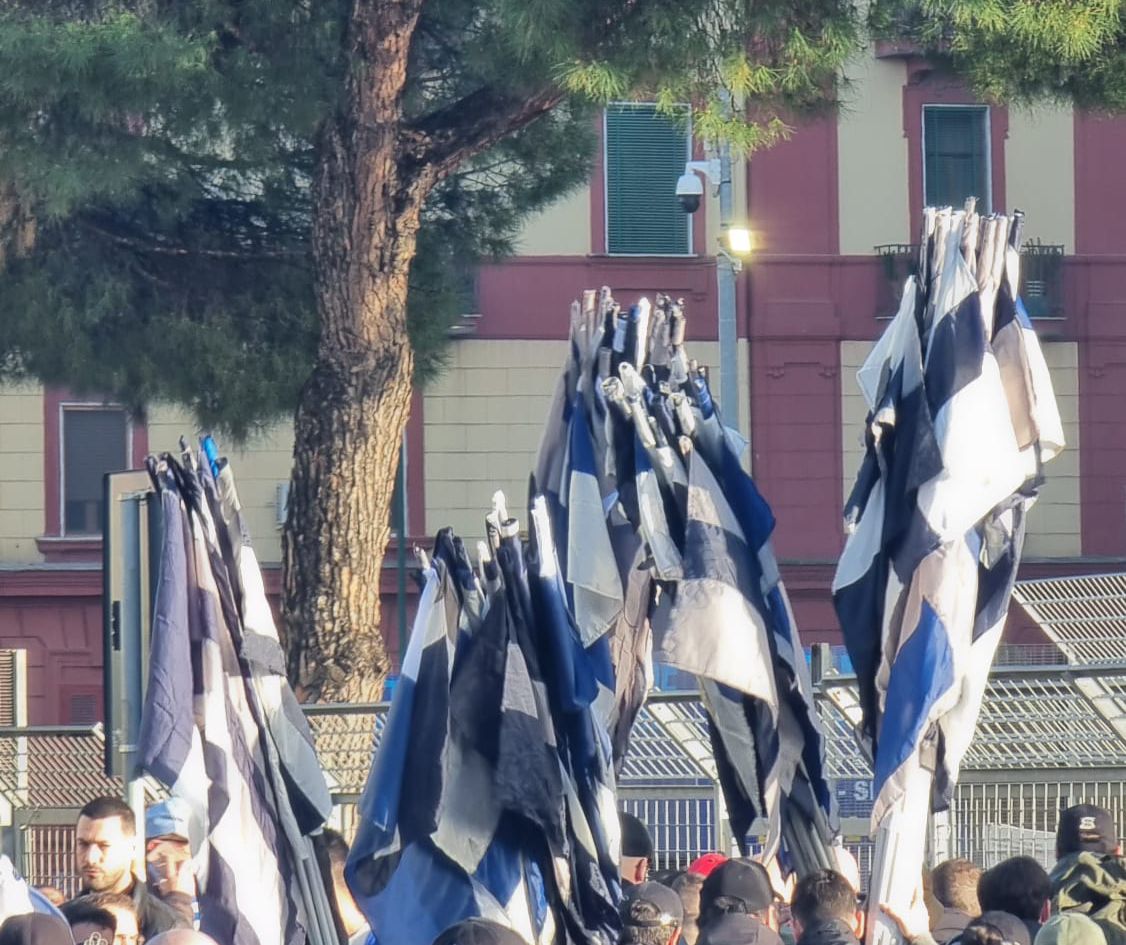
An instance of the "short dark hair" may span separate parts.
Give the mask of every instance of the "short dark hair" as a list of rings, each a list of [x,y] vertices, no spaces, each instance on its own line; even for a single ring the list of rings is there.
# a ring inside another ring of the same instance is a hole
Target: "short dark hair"
[[[1004,945],[1004,935],[999,928],[990,923],[974,920],[952,940],[959,945]]]
[[[79,811],[79,818],[84,817],[93,820],[101,820],[117,817],[121,818],[124,831],[130,835],[136,835],[136,820],[133,810],[122,800],[116,797],[104,796],[93,799]]]
[[[322,833],[325,849],[333,866],[344,867],[350,850],[349,844],[339,832],[331,828],[324,828]]]
[[[116,931],[116,917],[106,908],[95,903],[93,895],[86,895],[68,901],[57,907],[70,926],[87,923]]]
[[[1027,922],[1039,921],[1044,903],[1050,898],[1051,892],[1049,876],[1042,866],[1030,856],[1018,856],[1005,860],[981,874],[977,889],[981,912],[1002,911],[1010,913]]]
[[[791,904],[792,916],[805,926],[837,919],[851,920],[859,906],[856,894],[844,876],[832,870],[823,869],[807,875],[798,881],[794,889]]]
[[[132,912],[135,916],[139,914],[136,905],[130,896],[122,893],[104,891],[88,894],[82,897],[90,902],[93,906],[107,910],[118,909]]]
[[[980,915],[981,909],[978,900],[977,888],[981,875],[981,869],[968,859],[953,859],[945,861],[934,868],[931,874],[931,890],[934,896],[942,906],[958,910],[970,916]]]

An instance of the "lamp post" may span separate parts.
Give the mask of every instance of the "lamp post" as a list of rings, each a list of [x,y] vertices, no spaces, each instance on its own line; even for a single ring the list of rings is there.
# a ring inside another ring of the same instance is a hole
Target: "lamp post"
[[[717,253],[717,292],[720,383],[719,397],[728,425],[742,432],[742,405],[738,390],[738,343],[735,287],[737,274],[743,270],[743,259],[753,252],[753,237],[750,230],[735,223],[730,148],[721,144],[717,157],[706,161],[691,161],[686,163],[685,176],[697,173],[715,184],[720,210],[720,238]],[[694,212],[699,199],[693,205],[684,205],[687,212]]]

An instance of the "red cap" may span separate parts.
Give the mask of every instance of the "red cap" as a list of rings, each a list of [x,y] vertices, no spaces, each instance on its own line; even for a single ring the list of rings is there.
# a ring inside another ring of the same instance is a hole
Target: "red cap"
[[[717,868],[728,860],[728,857],[720,853],[713,852],[704,855],[698,858],[689,865],[687,872],[695,874],[703,877],[707,877]]]

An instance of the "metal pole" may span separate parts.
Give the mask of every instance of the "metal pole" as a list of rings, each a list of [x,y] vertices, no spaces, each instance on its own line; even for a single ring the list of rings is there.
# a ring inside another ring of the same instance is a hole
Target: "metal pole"
[[[408,442],[405,428],[402,437],[398,476],[398,490],[399,494],[396,511],[397,549],[397,608],[398,630],[398,658],[400,672],[405,651],[407,635],[406,583],[407,507],[407,474]]]
[[[124,757],[125,800],[135,815],[138,837],[136,868],[140,877],[144,875],[144,848],[145,796],[139,761],[139,742],[144,688],[143,654],[145,647],[143,624],[143,613],[149,603],[142,582],[143,538],[148,538],[146,522],[142,538],[141,504],[145,501],[144,495],[136,494],[122,498],[122,531],[124,538],[124,578],[125,596],[122,619],[122,651],[125,655],[123,670],[123,695],[125,706],[123,717],[124,740],[120,747]]]
[[[721,373],[720,396],[725,422],[736,429],[742,431],[742,406],[738,392],[737,324],[735,290],[737,269],[734,261],[721,245],[717,260],[718,328]],[[720,227],[723,234],[734,221],[731,151],[728,145],[722,143],[719,148],[720,175],[719,190]]]

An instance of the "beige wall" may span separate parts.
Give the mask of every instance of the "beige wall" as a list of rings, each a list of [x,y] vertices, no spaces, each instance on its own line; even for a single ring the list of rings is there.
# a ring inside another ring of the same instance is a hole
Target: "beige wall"
[[[838,150],[840,253],[845,254],[871,254],[875,245],[911,242],[909,231],[907,142],[903,130],[902,88],[905,80],[904,64],[899,60],[877,60],[867,53],[850,62],[845,71],[849,84],[843,90],[844,101],[838,118]]]
[[[541,212],[527,219],[515,243],[515,250],[518,255],[588,255],[591,250],[591,198],[589,186],[582,186]]]
[[[1029,516],[1025,553],[1029,558],[1076,556],[1081,553],[1080,536],[1079,425],[1077,344],[1060,342],[1044,344],[1044,354],[1051,373],[1067,441],[1067,449],[1046,467],[1047,480],[1038,501]],[[843,498],[847,499],[863,456],[862,429],[866,414],[866,406],[856,383],[856,373],[871,348],[870,343],[847,341],[841,344]]]
[[[569,347],[565,341],[506,341],[462,340],[453,346],[449,370],[426,390],[424,433],[425,452],[426,530],[431,535],[443,526],[452,526],[470,545],[483,535],[483,515],[490,509],[493,491],[503,489],[514,512],[523,518],[529,474],[533,469],[549,405]],[[718,344],[698,343],[691,345],[690,355],[713,370],[713,383],[718,391]],[[740,359],[746,363],[745,344]],[[745,369],[741,379],[745,396]]]
[[[276,488],[279,483],[288,482],[292,464],[292,426],[285,421],[251,437],[241,449],[226,447],[221,436],[216,436],[221,452],[229,458],[237,483],[257,557],[261,563],[276,563],[281,561],[281,530],[276,521]],[[149,444],[152,452],[179,452],[179,439],[181,435],[196,443],[200,434],[196,424],[189,413],[178,408],[161,406],[150,411]]]
[[[1026,237],[1049,243],[1065,244],[1065,252],[1073,252],[1075,244],[1074,163],[1073,111],[1068,107],[1040,107],[1035,109],[1010,108],[1008,135],[1005,148],[1006,200],[1009,209],[1022,209],[1027,215]]]
[[[34,540],[43,534],[45,526],[44,495],[44,439],[42,390],[37,384],[0,386],[0,563],[34,563],[42,560]]]

